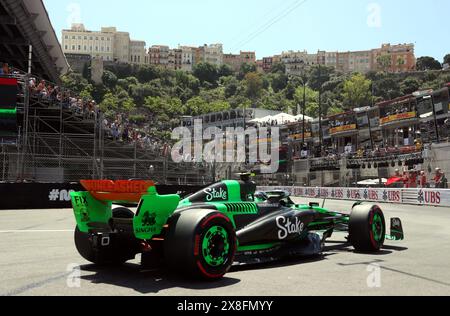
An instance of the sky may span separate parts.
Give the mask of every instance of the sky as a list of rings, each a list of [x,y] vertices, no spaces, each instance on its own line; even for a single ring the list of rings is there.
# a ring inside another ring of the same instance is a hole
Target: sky
[[[446,0],[242,0],[130,0],[124,1],[102,0],[44,0],[47,9],[56,32],[60,39],[62,29],[70,28],[71,23],[84,23],[87,30],[99,30],[103,26],[115,26],[121,31],[129,32],[133,40],[146,40],[147,46],[156,45],[168,45],[175,48],[180,44],[198,46],[205,44],[224,43],[224,53],[237,53],[241,50],[256,51],[258,59],[290,50],[306,50],[314,54],[317,50],[336,51],[364,50],[381,47],[381,43],[414,43],[416,47],[416,57],[431,56],[442,62],[444,56],[450,53],[450,1]]]

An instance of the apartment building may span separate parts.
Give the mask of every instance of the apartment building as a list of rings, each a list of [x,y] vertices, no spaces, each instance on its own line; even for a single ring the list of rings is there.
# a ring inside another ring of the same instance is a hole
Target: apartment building
[[[415,71],[416,67],[416,60],[414,52],[414,44],[401,44],[397,45],[383,44],[381,48],[368,50],[341,52],[334,52],[318,51],[317,54],[310,54],[306,51],[287,51],[282,53],[281,60],[286,66],[286,74],[300,75],[304,68],[317,64],[333,67],[338,71],[346,73],[357,72],[366,73],[370,71],[386,71],[394,73]],[[263,59],[263,68],[267,73],[275,62],[275,57],[267,57]],[[379,62],[379,58],[385,55],[389,56],[391,61],[386,70]]]
[[[181,57],[181,69],[188,72],[192,72],[193,71],[193,67],[195,63],[195,53],[196,49],[195,47],[183,46],[178,46],[181,51],[182,56]]]
[[[273,60],[275,59],[272,57],[264,57],[262,60],[262,67],[263,71],[267,73],[270,72],[274,63]]]
[[[153,45],[149,50],[149,61],[151,65],[159,65],[164,67],[168,67],[169,63],[169,54],[170,50],[169,46],[161,45]]]
[[[141,41],[131,40],[130,43],[130,58],[129,62],[132,64],[148,64],[149,62],[149,57],[147,53],[146,52],[146,45],[145,41]]]
[[[286,74],[291,75],[302,75],[307,67],[317,64],[317,54],[310,54],[306,51],[287,51],[282,53],[281,57],[281,61],[285,64],[286,68]]]
[[[134,41],[130,40],[130,34],[126,32],[120,32],[114,27],[102,27],[100,31],[93,31],[87,30],[83,24],[73,24],[71,29],[62,30],[62,46],[64,54],[83,54],[91,56],[91,58],[100,58],[105,61],[114,61],[123,63],[145,63],[145,54],[146,56],[145,42],[141,41]],[[136,62],[134,61],[136,56]]]
[[[168,68],[174,70],[181,70],[182,68],[182,50],[180,49],[171,49],[169,50],[168,61]]]
[[[415,71],[416,69],[415,47],[414,44],[401,44],[395,45],[387,44],[383,44],[380,49],[375,49],[371,51],[371,62],[373,70],[379,71],[384,70],[394,73]],[[378,62],[379,57],[384,55],[391,56],[391,63],[386,70],[382,68],[384,67]]]
[[[236,73],[240,71],[242,63],[241,60],[241,56],[236,54],[224,54],[223,57],[223,64],[229,65],[231,69]]]
[[[206,45],[206,43],[203,47],[204,56],[203,61],[217,66],[221,66],[223,63],[223,45],[221,44],[216,44]]]

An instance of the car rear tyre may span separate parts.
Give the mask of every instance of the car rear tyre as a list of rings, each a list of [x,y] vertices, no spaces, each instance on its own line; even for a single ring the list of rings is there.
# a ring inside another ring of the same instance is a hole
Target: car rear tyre
[[[74,239],[76,248],[79,254],[86,260],[94,264],[99,265],[120,265],[131,259],[128,253],[127,255],[120,253],[113,253],[110,251],[101,251],[95,248],[93,244],[91,235],[87,233],[81,232],[77,226],[75,230]],[[125,208],[120,207],[113,210],[113,218],[127,219],[131,219],[134,217],[134,213],[130,210]]]
[[[386,225],[384,215],[381,209],[376,205],[356,205],[353,209],[350,217],[349,230],[349,239],[356,251],[365,252],[378,252],[382,247],[384,245],[386,232]]]
[[[169,267],[176,271],[185,273],[193,276],[194,278],[212,281],[220,279],[227,273],[233,264],[236,251],[237,242],[235,230],[229,218],[219,212],[208,210],[192,210],[176,215],[169,223],[169,228],[166,236],[164,248],[164,257]]]

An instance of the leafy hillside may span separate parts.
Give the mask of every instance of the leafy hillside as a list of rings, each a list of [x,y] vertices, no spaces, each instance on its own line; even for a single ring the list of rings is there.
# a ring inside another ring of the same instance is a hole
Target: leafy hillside
[[[103,84],[95,85],[80,74],[73,73],[62,78],[66,87],[75,91],[85,98],[94,98],[108,118],[113,119],[118,112],[124,114],[133,122],[148,125],[159,131],[167,131],[175,126],[179,126],[179,117],[185,115],[199,115],[234,108],[263,108],[288,112],[296,114],[298,104],[303,104],[303,79],[306,83],[307,116],[317,117],[319,112],[319,92],[321,88],[324,115],[330,115],[354,108],[371,105],[376,102],[401,96],[423,88],[437,89],[450,81],[450,71],[432,71],[402,74],[370,73],[366,75],[356,74],[340,74],[332,68],[314,66],[306,72],[303,78],[285,75],[284,64],[275,64],[271,73],[261,74],[256,72],[255,66],[244,64],[239,74],[233,74],[228,66],[219,67],[204,63],[196,66],[192,74],[181,71],[174,71],[152,66],[134,66],[122,64],[107,67],[103,77]]]

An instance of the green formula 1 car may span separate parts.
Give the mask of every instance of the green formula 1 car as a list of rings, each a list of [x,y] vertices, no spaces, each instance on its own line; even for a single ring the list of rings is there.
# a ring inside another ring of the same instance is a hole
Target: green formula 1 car
[[[335,232],[348,232],[348,241],[358,251],[372,253],[380,250],[386,240],[404,240],[401,219],[391,218],[391,234],[386,236],[386,223],[382,210],[377,205],[355,204],[350,215],[327,210],[314,203],[299,205],[293,202],[287,192],[280,191],[268,192],[256,192],[256,184],[245,174],[240,181],[222,181],[206,188],[182,200],[179,195],[169,195],[159,196],[152,182],[138,181],[81,181],[87,191],[72,193],[72,202],[77,225],[75,233],[75,244],[82,257],[95,264],[121,264],[142,254],[142,263],[146,266],[157,267],[163,265],[203,279],[214,280],[222,278],[234,264],[252,264],[272,261],[291,256],[313,256],[323,253],[325,241]],[[116,207],[112,204],[137,203],[137,211],[133,212],[125,207]]]

